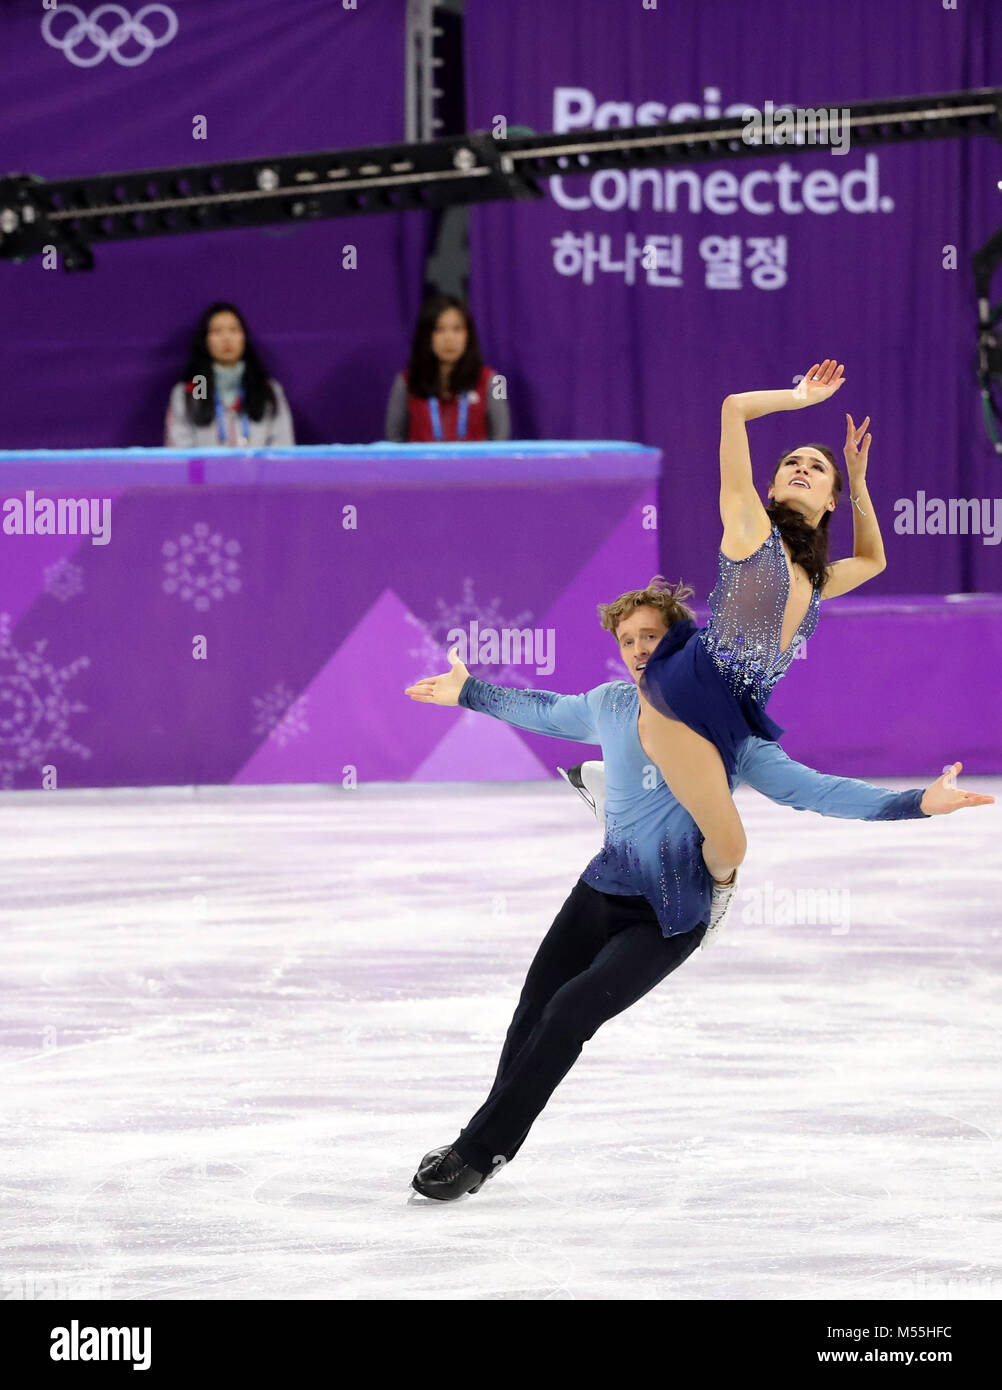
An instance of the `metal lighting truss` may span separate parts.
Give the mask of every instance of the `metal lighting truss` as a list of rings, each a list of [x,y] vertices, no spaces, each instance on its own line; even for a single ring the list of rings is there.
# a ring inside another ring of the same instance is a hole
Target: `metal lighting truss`
[[[602,171],[766,157],[771,148],[785,156],[819,152],[818,143],[777,140],[766,126],[758,143],[748,143],[748,123],[736,117],[581,132],[519,135],[503,140],[478,132],[425,141],[52,180],[16,173],[0,179],[0,259],[21,261],[54,245],[66,270],[93,268],[95,243],[419,209],[429,210],[481,202],[543,198],[540,179]],[[905,142],[988,134],[1002,140],[1002,87],[861,103],[847,107],[850,146],[858,149]]]
[[[1002,381],[1002,335],[999,331],[999,324],[1002,319],[1002,301],[992,307],[990,299],[992,278],[1002,261],[1002,229],[1000,229],[973,255],[973,261],[978,308],[978,344],[977,377],[982,404],[983,419],[987,436],[997,454],[1002,455],[1002,435],[999,428],[1002,423],[1002,411],[992,395],[992,383]]]

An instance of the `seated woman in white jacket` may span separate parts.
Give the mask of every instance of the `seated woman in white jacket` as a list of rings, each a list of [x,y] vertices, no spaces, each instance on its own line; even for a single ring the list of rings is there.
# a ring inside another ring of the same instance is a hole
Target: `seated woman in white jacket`
[[[255,349],[240,311],[232,304],[217,301],[203,312],[196,331],[184,377],[172,389],[165,424],[165,448],[202,448],[225,447],[249,448],[294,446],[292,416],[283,389],[277,381],[268,376]]]

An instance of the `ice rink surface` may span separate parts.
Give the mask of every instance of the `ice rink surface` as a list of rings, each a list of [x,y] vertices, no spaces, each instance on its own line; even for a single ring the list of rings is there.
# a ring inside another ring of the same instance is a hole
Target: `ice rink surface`
[[[452,1140],[486,1096],[526,970],[544,933],[601,839],[598,826],[567,786],[542,784],[9,793],[0,796],[4,858],[0,896],[3,1250],[0,1287],[3,1298],[222,1299],[997,1299],[1002,1292],[999,1044],[1002,948],[1002,803],[920,822],[850,823],[774,806],[749,790],[737,794],[750,841],[735,905],[722,937],[597,1032],[534,1125],[518,1156],[477,1194],[444,1204],[419,1197],[408,1184],[422,1154]],[[967,779],[961,786],[1002,796],[1002,781]]]

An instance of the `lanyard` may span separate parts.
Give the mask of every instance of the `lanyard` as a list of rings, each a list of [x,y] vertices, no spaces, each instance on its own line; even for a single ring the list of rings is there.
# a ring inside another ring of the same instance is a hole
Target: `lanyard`
[[[444,438],[442,428],[438,397],[431,396],[428,401],[435,440],[440,440]],[[468,394],[464,392],[459,401],[459,413],[457,429],[457,439],[465,439],[467,432]]]
[[[220,444],[226,445],[228,440],[224,408],[218,392],[215,392],[215,411],[218,436]],[[249,419],[246,412],[241,411],[239,415],[239,425],[238,444],[246,446],[249,442]],[[242,403],[242,399],[238,397],[235,404],[238,408]]]

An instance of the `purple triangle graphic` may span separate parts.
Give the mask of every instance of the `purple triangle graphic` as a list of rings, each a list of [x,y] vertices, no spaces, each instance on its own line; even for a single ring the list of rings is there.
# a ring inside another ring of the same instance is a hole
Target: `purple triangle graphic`
[[[306,688],[287,716],[288,734],[273,729],[232,780],[239,784],[343,782],[346,767],[354,767],[359,782],[407,780],[449,731],[449,710],[416,702],[404,695],[404,689],[422,674],[435,674],[448,669],[446,657],[393,591],[386,588]],[[393,726],[388,729],[386,691],[395,692]],[[255,721],[254,706],[247,710],[248,721]],[[359,674],[364,672],[364,689],[359,693]]]
[[[413,774],[414,781],[533,780],[550,780],[552,774],[529,749],[515,729],[489,716],[467,709],[455,710],[443,709],[441,713],[451,717],[451,729]]]

